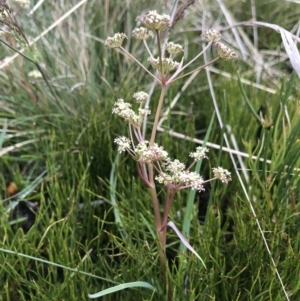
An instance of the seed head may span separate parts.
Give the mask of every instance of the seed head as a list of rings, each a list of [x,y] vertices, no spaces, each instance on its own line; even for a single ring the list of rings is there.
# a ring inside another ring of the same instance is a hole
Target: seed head
[[[127,36],[123,33],[117,33],[112,37],[108,37],[105,42],[105,46],[109,48],[117,48],[121,46],[125,37],[127,40]]]
[[[231,49],[224,44],[220,42],[218,42],[217,45],[217,51],[218,55],[221,59],[228,60],[237,60],[238,58],[237,54]]]
[[[144,40],[150,37],[153,37],[154,35],[152,31],[147,31],[149,30],[143,27],[139,27],[141,28],[137,28],[133,30],[132,35],[133,37],[137,39]]]
[[[170,16],[165,14],[162,15],[158,14],[156,10],[152,10],[154,11],[148,11],[150,12],[142,17],[144,18],[137,17],[137,20],[141,21],[147,28],[154,30],[162,30],[166,29],[170,27]]]
[[[206,40],[206,41],[210,42],[215,43],[219,42],[221,38],[221,35],[219,31],[218,30],[210,29],[205,32],[204,37]]]
[[[179,64],[179,63],[170,58],[163,58],[162,61],[162,69],[164,70],[159,70],[161,69],[160,62],[159,58],[157,58],[149,57],[148,60],[154,68],[163,72],[168,71],[170,71],[174,69],[178,68]]]
[[[169,43],[165,43],[165,47],[170,54],[176,54],[182,52],[183,52],[183,48],[180,44],[176,44],[172,42],[167,42]]]

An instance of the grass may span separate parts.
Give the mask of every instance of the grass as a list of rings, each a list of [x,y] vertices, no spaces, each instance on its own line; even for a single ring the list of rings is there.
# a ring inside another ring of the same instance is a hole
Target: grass
[[[113,140],[116,136],[125,135],[127,130],[121,120],[110,113],[117,98],[128,99],[135,92],[141,89],[148,91],[153,85],[139,68],[120,54],[104,48],[103,41],[115,32],[131,32],[135,25],[135,17],[143,10],[155,9],[167,13],[171,12],[173,1],[164,9],[159,2],[154,2],[152,7],[141,1],[116,1],[88,1],[74,11],[72,15],[57,25],[33,46],[34,57],[28,50],[24,53],[38,62],[49,81],[30,78],[27,73],[37,68],[33,63],[19,56],[8,65],[0,69],[0,146],[0,193],[1,197],[0,242],[0,285],[3,289],[0,300],[88,300],[88,295],[121,284],[144,280],[156,289],[132,288],[104,296],[101,300],[166,300],[165,289],[161,281],[154,222],[150,197],[136,171],[135,163],[126,155],[118,155]],[[180,241],[172,231],[168,230],[168,256],[169,273],[173,287],[173,300],[275,300],[299,300],[300,292],[298,277],[300,244],[299,227],[299,182],[298,178],[299,158],[299,94],[296,77],[292,83],[289,66],[279,34],[267,28],[259,27],[257,41],[253,27],[240,27],[237,34],[230,30],[222,32],[224,39],[236,49],[240,57],[238,62],[219,62],[199,73],[186,90],[181,91],[184,83],[180,81],[169,90],[166,102],[171,105],[178,92],[182,94],[163,124],[157,140],[175,157],[185,161],[199,139],[207,138],[207,143],[213,143],[224,148],[210,147],[210,160],[202,163],[201,173],[208,177],[212,166],[220,165],[231,170],[234,179],[227,187],[215,182],[188,204],[189,190],[178,194],[169,218],[181,229],[189,223],[188,240],[204,261],[206,268],[189,252],[178,252]],[[228,26],[252,18],[250,3],[229,1],[225,4],[230,16],[213,1],[208,1],[203,5],[195,4],[190,7],[171,33],[172,40],[184,44],[187,58],[195,57],[201,47],[200,35],[202,27]],[[27,37],[35,37],[79,2],[71,0],[65,3],[44,2],[29,18],[21,9],[16,16]],[[300,5],[293,3],[258,1],[255,5],[257,20],[280,25],[290,31],[294,30]],[[257,156],[257,160],[235,156],[231,158],[225,148],[232,147],[232,139],[236,140],[240,152]],[[140,46],[128,39],[126,47],[144,62],[148,59]],[[7,186],[13,181],[20,192],[9,200]],[[15,52],[1,43],[0,57],[12,56]],[[259,123],[255,114],[263,106],[264,124]],[[15,48],[19,47],[16,39],[0,37]],[[272,258],[288,295],[285,295],[273,264]],[[213,119],[212,130],[207,130],[214,114],[218,109],[221,114]],[[263,70],[254,67],[260,58],[264,64]],[[256,223],[262,228],[271,257]],[[191,219],[183,219],[187,210],[191,210]],[[229,146],[223,139],[224,132],[229,136]],[[230,129],[220,126],[220,119],[224,125],[230,125]],[[213,49],[208,55],[212,58],[216,55]],[[158,94],[154,88],[153,102]],[[239,84],[237,69],[242,80]],[[175,133],[183,134],[179,139]]]

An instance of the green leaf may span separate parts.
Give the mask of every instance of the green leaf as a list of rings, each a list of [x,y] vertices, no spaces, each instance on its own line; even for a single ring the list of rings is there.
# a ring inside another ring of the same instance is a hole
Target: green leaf
[[[109,294],[122,290],[129,288],[137,287],[141,287],[146,288],[151,290],[155,290],[155,288],[147,282],[138,281],[136,282],[132,282],[118,285],[108,289],[106,289],[102,291],[95,294],[88,294],[88,297],[92,299],[96,298]]]

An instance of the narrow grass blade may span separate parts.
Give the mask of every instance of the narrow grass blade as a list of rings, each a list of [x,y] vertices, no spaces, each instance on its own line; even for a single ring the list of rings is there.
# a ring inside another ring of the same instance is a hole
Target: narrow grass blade
[[[136,185],[135,180],[133,177],[132,192],[132,202],[133,206],[134,224],[135,231],[137,243],[138,248],[140,249],[141,245],[139,234],[139,226],[137,212],[138,212],[137,208],[136,197]]]
[[[110,196],[111,202],[113,206],[113,210],[115,218],[115,220],[119,228],[120,234],[121,234],[123,239],[127,237],[128,235],[126,231],[124,229],[123,223],[120,216],[118,206],[116,199],[116,189],[117,179],[115,171],[118,163],[119,158],[119,154],[118,153],[113,164],[110,176],[110,188],[111,186],[110,192]]]
[[[129,288],[140,287],[146,288],[151,290],[155,290],[155,288],[147,282],[138,281],[136,282],[132,282],[118,285],[114,287],[107,289],[104,290],[95,294],[88,294],[88,296],[90,299],[94,299],[109,294],[122,290]]]
[[[252,105],[248,97],[247,96],[245,91],[242,85],[240,76],[239,75],[238,73],[238,81],[240,88],[241,91],[244,99],[246,103],[253,115],[257,119],[259,123],[261,123],[261,119],[259,115],[257,113],[255,109]]]
[[[28,140],[18,143],[15,144],[7,147],[6,148],[2,148],[0,151],[0,156],[1,156],[9,152],[18,148],[20,148],[25,145],[29,144],[34,143],[38,140],[35,139],[32,139]]]
[[[152,236],[153,240],[157,239],[156,238],[156,236],[151,226],[141,212],[140,213],[141,217],[149,232]]]
[[[102,277],[94,275],[95,274],[84,272],[77,269],[79,268],[72,268],[59,264],[46,260],[28,255],[14,251],[6,249],[0,248],[0,252],[6,253],[8,254],[15,255],[21,257],[30,259],[35,261],[44,263],[49,265],[52,266],[58,267],[63,269],[66,270],[80,274],[85,275],[90,277],[95,278],[108,282],[116,284],[118,284],[118,282]]]
[[[0,149],[2,149],[2,147],[6,133],[7,129],[8,122],[7,124],[7,119],[4,119],[3,129],[1,130],[0,137]]]
[[[196,190],[190,190],[188,198],[185,212],[183,225],[182,230],[182,234],[186,237],[190,236],[189,235],[190,227],[191,223],[191,219],[193,208]],[[214,112],[211,119],[207,132],[205,136],[203,145],[201,146],[205,147],[212,129],[215,117],[215,112]],[[198,161],[195,168],[195,172],[200,173],[201,165],[203,160],[199,160],[201,161]],[[179,250],[182,251],[186,250],[186,249],[185,245],[181,242]]]

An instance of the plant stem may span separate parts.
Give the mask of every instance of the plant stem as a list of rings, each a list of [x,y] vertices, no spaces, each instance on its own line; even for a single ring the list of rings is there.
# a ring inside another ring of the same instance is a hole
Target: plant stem
[[[197,68],[192,71],[185,74],[183,74],[172,80],[172,83],[176,80],[180,79],[193,73],[197,71],[199,71],[210,65],[219,59],[219,57],[217,57],[215,58],[206,64],[201,66]],[[169,82],[168,80],[168,84],[170,84]]]
[[[166,266],[165,247],[165,243],[164,234],[162,230],[161,232],[162,227],[162,223],[159,206],[159,201],[158,203],[156,188],[154,180],[154,167],[152,164],[148,164],[148,171],[150,187],[150,191],[155,219],[156,229],[158,237],[158,250],[160,258],[161,268],[164,279],[166,279]],[[158,123],[163,102],[166,91],[166,87],[162,85],[162,88],[156,112],[155,120],[153,125],[150,142],[150,146],[153,146],[155,140],[157,129]]]
[[[119,47],[119,49],[123,51],[126,55],[132,59],[150,75],[156,82],[160,84],[160,80],[157,78],[141,63],[132,55],[124,48],[123,47]]]
[[[158,124],[163,103],[163,102],[167,87],[166,86],[162,86],[162,88],[159,100],[158,106],[157,106],[155,118],[152,130],[150,142],[150,146],[153,146],[155,140]]]
[[[168,189],[167,193],[167,197],[166,197],[164,210],[162,224],[161,233],[162,231],[163,245],[165,249],[166,243],[166,239],[167,225],[168,217],[170,212],[171,206],[173,202],[176,192],[175,190],[170,190]]]
[[[159,202],[158,202],[156,189],[154,181],[153,170],[153,166],[150,164],[148,165],[149,177],[150,191],[152,202],[155,219],[156,227],[157,230],[160,230],[161,226],[161,217],[159,207]]]
[[[191,64],[203,54],[212,44],[212,42],[209,42],[209,44],[207,44],[203,50],[194,58],[184,66],[182,68],[180,71],[182,72],[183,70]]]
[[[161,78],[161,82],[163,82],[164,76],[164,71],[162,67],[162,53],[160,39],[159,31],[157,30],[156,29],[157,43],[158,52],[159,60],[160,70]]]
[[[159,202],[158,202],[156,189],[154,181],[153,167],[152,163],[148,165],[149,175],[149,180],[151,187],[150,186],[150,191],[155,220],[157,236],[158,236],[158,251],[160,259],[161,269],[163,276],[164,280],[165,279],[166,273],[166,265],[165,248],[163,232],[161,230],[162,227],[161,218],[159,207]]]

